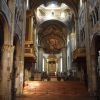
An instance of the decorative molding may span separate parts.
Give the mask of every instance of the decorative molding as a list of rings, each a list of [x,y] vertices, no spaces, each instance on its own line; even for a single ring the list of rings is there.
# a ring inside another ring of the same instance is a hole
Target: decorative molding
[[[13,52],[14,50],[14,46],[6,44],[4,45],[3,45],[2,49],[3,53],[4,51],[9,52]]]

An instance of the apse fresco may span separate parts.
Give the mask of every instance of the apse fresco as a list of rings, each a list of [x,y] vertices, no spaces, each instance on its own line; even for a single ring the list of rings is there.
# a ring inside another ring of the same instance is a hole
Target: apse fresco
[[[66,34],[67,30],[66,31],[65,27],[62,27],[64,26],[59,23],[55,21],[56,23],[56,24],[51,22],[51,23],[48,24],[48,23],[49,22],[45,23],[45,29],[44,26],[41,26],[40,30],[39,31],[39,42],[41,47],[43,48],[44,52],[49,53],[56,53],[56,54],[62,51],[60,50],[65,47],[67,32]]]

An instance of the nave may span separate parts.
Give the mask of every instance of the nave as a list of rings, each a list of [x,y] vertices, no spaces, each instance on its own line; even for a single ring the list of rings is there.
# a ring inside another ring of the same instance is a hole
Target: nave
[[[23,96],[21,96],[17,97],[17,100],[95,100],[95,98],[89,95],[88,91],[87,93],[87,88],[85,87],[83,82],[75,81],[57,81],[53,80],[55,81],[30,81],[26,82],[26,86],[24,88],[23,93],[24,91]]]
[[[16,96],[18,100],[53,100],[51,99],[58,100],[91,100],[96,98],[96,100],[100,100],[100,0],[0,0],[0,100],[16,100]],[[56,78],[56,81],[52,80],[52,78]]]

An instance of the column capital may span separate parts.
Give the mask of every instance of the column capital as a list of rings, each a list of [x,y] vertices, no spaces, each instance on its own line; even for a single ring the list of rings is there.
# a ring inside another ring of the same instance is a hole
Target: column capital
[[[14,46],[12,45],[4,44],[2,47],[2,51],[5,52],[3,51],[12,52],[14,51]]]

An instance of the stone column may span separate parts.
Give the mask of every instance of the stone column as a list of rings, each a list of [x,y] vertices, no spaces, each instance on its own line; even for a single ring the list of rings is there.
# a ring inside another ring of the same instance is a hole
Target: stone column
[[[42,66],[43,62],[42,64],[43,58],[43,53],[42,48],[39,47],[38,50],[38,71],[41,72],[42,72],[42,68],[43,64]]]
[[[98,70],[97,68],[99,76],[100,76],[100,51],[97,52],[99,53],[98,60]]]
[[[91,43],[90,45],[91,41],[90,39],[91,33],[90,32],[91,28],[89,24],[89,2],[88,0],[85,4],[86,7],[85,8],[86,13],[84,14],[86,14],[85,17],[85,32],[86,30],[85,34],[86,33],[85,35],[86,39],[85,37],[86,50],[86,54],[87,66],[88,80],[88,91],[89,91],[91,95],[93,95],[95,90],[94,89],[94,82],[92,81],[94,81],[93,77],[95,76],[94,72],[94,68],[91,68],[94,66],[91,66],[95,64],[92,64],[92,61],[91,56],[92,58],[91,53]],[[93,59],[94,59],[94,58],[93,57]]]
[[[47,59],[47,71],[46,69],[47,73],[48,75],[48,68],[49,64]]]
[[[17,72],[16,73],[16,79],[15,88],[17,89],[16,94],[17,95],[21,95],[23,92],[23,75],[24,65],[24,61],[21,61],[21,58],[19,56],[16,61]]]
[[[66,47],[62,49],[62,68],[63,66],[62,72],[67,72],[67,51]]]
[[[13,55],[14,47],[10,45],[3,45],[2,52],[2,83],[1,84],[2,88],[1,86],[2,94],[2,99],[5,100],[11,100],[11,74],[13,63]]]
[[[19,74],[19,84],[20,82],[19,87],[19,93],[20,95],[23,94],[23,90],[24,78],[23,80],[24,76],[24,52],[25,44],[24,46],[25,41],[25,37],[26,27],[26,0],[23,0],[22,4],[23,2],[23,9],[22,7],[23,11],[23,13],[22,20],[23,18],[22,23],[22,36],[21,37],[22,39],[21,44],[22,42],[21,47],[21,54],[19,62],[19,66],[18,66],[20,71]],[[19,52],[20,52],[20,51],[19,50]]]
[[[58,62],[56,60],[56,74],[58,71]]]
[[[23,70],[24,72],[24,61],[21,61],[20,59],[19,64],[19,95],[22,95],[23,93],[23,82],[24,80],[23,81],[24,74]]]
[[[96,69],[97,65],[96,64],[96,59],[95,50],[91,55],[91,67],[92,73],[91,71],[92,75],[92,86],[93,94],[96,92],[97,88],[97,84],[96,80],[97,82]],[[91,52],[92,52],[92,51],[91,50]]]
[[[76,35],[75,33],[76,37],[76,46],[79,47],[79,36],[80,36],[79,32],[79,28],[78,19],[76,15],[75,22],[75,28],[76,30],[75,31]]]
[[[57,61],[58,65],[57,70],[57,72],[61,72],[61,58],[63,57],[59,57]]]

